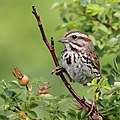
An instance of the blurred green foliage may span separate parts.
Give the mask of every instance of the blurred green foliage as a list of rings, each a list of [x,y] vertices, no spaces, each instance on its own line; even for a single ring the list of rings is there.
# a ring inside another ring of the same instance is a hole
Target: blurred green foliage
[[[0,109],[1,109],[0,119],[7,120],[34,120],[32,119],[43,120],[41,119],[47,120],[54,119],[52,120],[59,119],[65,119],[66,117],[65,112],[72,101],[73,98],[69,95],[66,95],[54,96],[50,94],[46,93],[41,93],[45,90],[42,90],[39,88],[36,90],[32,90],[38,85],[35,85],[40,83],[39,81],[34,81],[34,83],[30,83],[28,89],[29,87],[29,91],[27,90],[25,86],[24,87],[18,84],[17,81],[8,82],[6,83],[3,79],[0,83],[0,84],[3,89],[1,94],[0,95],[1,98],[4,99],[5,104],[1,105]],[[42,83],[40,84],[44,85],[44,83]],[[38,87],[43,87],[44,86],[40,86]],[[46,90],[47,92],[47,89]]]
[[[31,12],[31,8],[32,4],[35,4],[40,12],[44,26],[44,27],[49,39],[53,35],[58,39],[59,32],[55,33],[55,28],[58,23],[56,21],[60,22],[60,20],[57,14],[57,12],[50,10],[51,5],[52,5],[55,0],[51,2],[44,2],[43,0],[39,1],[38,0],[32,1],[23,1],[13,0],[9,1],[5,0],[1,0],[0,3],[0,54],[0,78],[3,79],[13,78],[10,71],[11,67],[14,65],[20,66],[26,70],[24,71],[29,71],[29,75],[39,77],[48,74],[45,76],[49,76],[50,71],[53,66],[52,65],[52,60],[51,62],[49,58],[50,56],[47,50],[41,51],[41,49],[46,49],[46,47],[42,44],[41,39],[41,35],[40,37],[38,29],[36,26],[36,22]],[[53,17],[57,18],[55,20],[52,16],[53,12],[54,12],[55,16]],[[43,65],[43,60],[47,64]],[[48,71],[45,74],[44,69],[46,72],[46,67]],[[47,16],[49,16],[49,20],[48,22]],[[40,71],[38,72],[35,71]]]
[[[53,36],[55,40],[55,47],[58,54],[58,57],[61,52],[60,50],[62,46],[62,45],[58,43],[58,39],[64,34],[65,30],[57,31],[55,31],[56,26],[63,23],[60,19],[58,11],[51,10],[51,6],[52,6],[54,2],[59,1],[61,2],[65,0],[54,0],[50,1],[44,0],[25,1],[15,0],[0,0],[0,80],[4,79],[7,81],[12,81],[14,78],[12,74],[11,73],[11,69],[13,66],[17,66],[21,68],[25,72],[34,79],[39,79],[42,81],[51,81],[52,86],[51,91],[54,94],[58,94],[63,89],[67,94],[67,90],[64,87],[60,87],[60,90],[53,91],[58,84],[62,86],[62,84],[58,77],[52,76],[51,73],[55,66],[54,65],[51,57],[46,47],[42,41],[42,39],[35,19],[31,11],[32,8],[31,8],[33,4],[36,6],[38,11],[40,11],[41,19],[46,33],[49,40],[52,36]]]
[[[71,104],[72,99],[69,95],[65,95],[66,91],[60,80],[57,80],[57,77],[50,75],[51,71],[54,67],[53,62],[49,53],[42,41],[37,27],[36,26],[37,24],[31,12],[31,7],[34,2],[28,1],[24,1],[24,3],[21,1],[10,1],[0,0],[0,17],[1,15],[0,24],[0,66],[1,66],[0,73],[0,77],[11,81],[12,77],[10,69],[13,65],[20,66],[24,72],[25,71],[30,75],[31,81],[30,85],[33,85],[33,90],[32,88],[29,95],[25,88],[20,86],[15,82],[5,82],[3,79],[0,84],[2,88],[2,92],[0,96],[3,99],[4,103],[1,107],[1,113],[0,118],[15,120],[19,118],[22,119],[28,118],[30,119],[37,118],[47,120],[51,119],[54,120],[68,119],[69,120],[76,120],[81,119],[88,120],[88,116],[85,110],[81,110],[77,111],[71,108],[70,104]],[[89,93],[84,94],[85,97],[91,98],[96,97],[96,104],[99,112],[103,115],[110,120],[120,119],[120,77],[120,4],[119,0],[74,0],[67,2],[63,0],[58,1],[54,0],[49,2],[45,0],[43,1],[39,1],[35,0],[34,3],[41,16],[42,21],[48,38],[54,35],[55,41],[55,47],[56,51],[61,51],[63,47],[57,43],[57,39],[67,30],[74,29],[78,29],[83,32],[87,33],[92,40],[97,52],[101,62],[101,68],[103,77],[98,85],[95,78],[85,89],[78,84],[73,85],[82,97],[82,90],[89,90]],[[54,95],[49,94],[43,95],[38,95],[36,91],[37,90],[36,86],[38,80],[40,84],[40,81],[51,81],[52,87],[51,93]],[[96,88],[100,89],[99,90],[100,96],[96,92]],[[58,93],[62,93],[64,95],[53,96]],[[57,10],[59,10],[60,14],[61,20],[59,19],[59,15]],[[66,106],[66,111],[62,106]],[[17,107],[18,111],[14,111]],[[50,10],[51,5],[53,10]],[[59,57],[60,52],[57,52]],[[55,27],[57,31],[54,31]],[[60,88],[56,87],[60,85]],[[55,12],[54,9],[57,9]]]

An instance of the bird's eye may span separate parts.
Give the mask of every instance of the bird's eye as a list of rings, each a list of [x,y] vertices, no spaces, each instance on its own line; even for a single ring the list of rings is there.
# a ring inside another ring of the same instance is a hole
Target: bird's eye
[[[78,37],[75,35],[70,36],[74,39],[76,39]]]

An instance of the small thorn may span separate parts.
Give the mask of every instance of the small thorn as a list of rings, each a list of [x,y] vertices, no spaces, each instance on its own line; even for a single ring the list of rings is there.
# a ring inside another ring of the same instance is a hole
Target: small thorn
[[[32,5],[32,13],[35,13],[36,10],[35,5]]]
[[[35,9],[35,5],[32,5],[32,9]]]
[[[52,36],[51,38],[51,46],[53,50],[54,48],[54,40]]]

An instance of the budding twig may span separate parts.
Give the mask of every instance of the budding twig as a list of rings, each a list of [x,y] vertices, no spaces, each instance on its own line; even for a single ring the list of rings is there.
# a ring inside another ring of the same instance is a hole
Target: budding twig
[[[94,106],[93,107],[92,109],[92,105],[91,105],[85,101],[85,99],[80,98],[71,86],[67,81],[62,72],[59,74],[59,75],[61,79],[69,91],[78,102],[86,109],[88,113],[90,112],[89,116],[90,116],[91,120],[93,120],[92,117],[94,114],[100,114],[98,115],[103,116],[98,112]],[[60,66],[59,65],[58,60],[55,53],[54,46],[54,41],[52,37],[51,39],[51,43],[50,45],[47,39],[42,25],[39,14],[38,14],[34,5],[32,7],[32,12],[36,18],[40,31],[44,42],[48,48],[51,54],[54,61],[56,67]],[[103,120],[107,120],[103,117],[102,116]],[[90,110],[91,110],[92,110],[91,113]]]

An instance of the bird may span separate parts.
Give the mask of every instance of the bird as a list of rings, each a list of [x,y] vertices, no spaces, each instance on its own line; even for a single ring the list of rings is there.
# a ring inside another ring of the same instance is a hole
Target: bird
[[[78,30],[71,30],[67,32],[66,32],[64,36],[63,37],[59,39],[59,42],[63,43],[65,47],[61,55],[61,60],[62,66],[67,72],[69,74],[73,81],[84,85],[88,85],[86,84],[89,83],[95,78],[97,78],[98,82],[101,78],[101,73],[99,60],[97,54],[96,54],[94,46],[91,39],[84,33]]]

